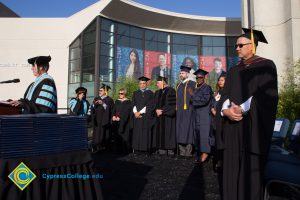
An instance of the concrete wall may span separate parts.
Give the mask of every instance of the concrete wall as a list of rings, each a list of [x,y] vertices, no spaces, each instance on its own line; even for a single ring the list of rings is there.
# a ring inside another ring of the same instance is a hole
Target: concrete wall
[[[263,31],[269,44],[260,43],[258,47],[257,54],[263,57],[269,58],[273,60],[276,64],[279,76],[279,84],[281,81],[281,76],[285,72],[288,60],[296,61],[300,56],[300,2],[296,0],[276,1],[270,0],[251,0],[252,9],[251,16],[253,28]],[[242,23],[244,26],[248,24],[247,21],[248,20],[246,11],[244,12],[242,18]],[[246,10],[247,0],[243,0],[243,10]]]

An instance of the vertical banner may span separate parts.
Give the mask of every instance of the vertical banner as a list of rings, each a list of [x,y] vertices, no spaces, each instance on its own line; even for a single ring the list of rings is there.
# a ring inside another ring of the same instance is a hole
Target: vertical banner
[[[152,80],[156,80],[157,77],[161,75],[162,76],[169,78],[170,78],[171,72],[170,73],[171,67],[171,54],[163,52],[149,51],[145,51],[144,66],[144,76],[145,76],[152,79]]]
[[[117,47],[117,56],[116,71],[116,75],[117,79],[120,77],[130,77],[136,79],[142,76],[143,74],[143,62],[144,58],[142,49],[137,49],[125,47]]]
[[[198,62],[199,64],[198,57],[199,56],[195,55],[173,54],[172,57],[172,84],[174,87],[179,80],[180,66],[183,65],[190,67],[191,67],[191,69],[189,79],[194,80],[195,80],[194,75],[191,73],[194,73],[199,67]]]
[[[207,84],[211,86],[213,90],[216,88],[217,81],[219,77],[222,72],[226,72],[226,56],[199,56],[200,62],[200,68],[210,73],[207,76]]]

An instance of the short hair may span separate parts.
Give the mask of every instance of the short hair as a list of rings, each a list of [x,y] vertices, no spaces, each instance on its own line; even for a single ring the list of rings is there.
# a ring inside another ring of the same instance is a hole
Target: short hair
[[[217,62],[222,62],[220,58],[219,59],[218,57],[214,59],[214,62],[219,61]]]
[[[43,64],[37,65],[38,68],[41,67],[47,72],[49,69],[49,63],[47,64]]]
[[[119,92],[122,91],[123,91],[126,96],[127,92],[127,89],[123,88],[121,88],[120,87]]]

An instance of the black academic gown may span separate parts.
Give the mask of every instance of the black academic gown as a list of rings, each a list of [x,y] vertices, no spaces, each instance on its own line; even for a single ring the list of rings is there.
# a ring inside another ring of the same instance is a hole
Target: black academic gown
[[[205,83],[203,83],[203,84],[195,89],[194,94],[191,98],[192,103],[194,110],[194,137],[195,141],[194,143],[197,148],[198,152],[203,152],[210,153],[211,147],[210,137],[211,125],[211,110],[210,112],[212,98],[213,94],[211,87]]]
[[[113,126],[114,136],[115,141],[118,146],[118,149],[120,149],[123,151],[127,151],[130,149],[131,145],[131,141],[130,120],[132,112],[132,102],[129,100],[119,101],[121,100],[116,100],[112,114],[112,116],[117,116],[121,119],[120,120],[119,122],[113,122]]]
[[[193,136],[194,128],[193,111],[193,107],[191,101],[191,96],[188,91],[188,88],[190,88],[194,91],[196,83],[193,81],[189,80],[184,83],[180,83],[180,84],[176,86],[177,97],[177,101],[176,108],[177,106],[176,119],[176,133],[177,143],[186,144],[193,144],[194,140]],[[186,93],[186,109],[184,109],[184,93]]]
[[[97,105],[94,103],[91,107],[91,115],[93,127],[93,144],[94,144],[96,148],[100,149],[106,147],[104,148],[109,148],[112,133],[111,132],[111,126],[112,110],[114,106],[114,102],[112,98],[108,96],[107,96],[102,99],[102,101],[107,105],[106,109],[105,106],[101,105]],[[100,97],[95,97],[94,101],[101,99]]]
[[[172,88],[168,86],[163,89],[157,90],[155,93],[155,109],[159,109],[163,110],[161,116],[157,118],[156,113],[154,109],[154,115],[156,119],[156,120],[153,137],[154,136],[153,142],[154,141],[155,148],[162,149],[175,149],[176,147],[176,91]]]
[[[25,98],[18,100],[22,102],[23,113],[26,114],[47,113],[57,113],[57,92],[56,88],[55,83],[52,77],[46,73],[45,73],[38,77],[37,77],[35,81],[29,85],[24,95],[24,97]]]
[[[271,141],[275,121],[278,98],[277,83],[277,74],[275,64],[270,60],[256,56],[244,62],[241,62],[236,66],[230,69],[226,81],[222,97],[221,98],[221,105],[227,99],[238,105],[244,103],[249,97],[253,96],[250,109],[248,113],[244,115],[242,120],[238,122],[231,121],[226,117],[220,117],[222,124],[216,128],[222,128],[222,131],[217,131],[217,133],[221,133],[222,143],[221,147],[224,149],[223,172],[223,194],[224,200],[258,200],[263,198],[263,171]],[[220,114],[220,106],[217,114]]]
[[[154,121],[153,112],[155,107],[154,102],[154,95],[152,91],[151,90],[147,90],[143,92],[140,90],[138,90],[133,93],[132,103],[134,108],[135,105],[138,112],[139,111],[146,107],[146,113],[142,114],[142,118],[138,118],[132,117],[133,127],[132,147],[134,150],[143,151],[150,151],[153,145],[152,144],[152,130]]]

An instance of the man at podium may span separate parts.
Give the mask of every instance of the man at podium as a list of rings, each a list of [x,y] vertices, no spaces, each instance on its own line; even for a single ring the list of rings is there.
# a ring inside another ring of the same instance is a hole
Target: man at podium
[[[9,103],[13,106],[21,106],[24,114],[47,113],[57,113],[57,93],[55,83],[53,79],[47,72],[49,68],[49,63],[52,57],[48,56],[39,56],[28,59],[28,63],[32,65],[31,69],[33,74],[36,78],[34,82],[30,84],[25,93],[24,98],[17,100],[12,101]]]

